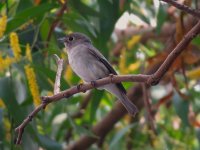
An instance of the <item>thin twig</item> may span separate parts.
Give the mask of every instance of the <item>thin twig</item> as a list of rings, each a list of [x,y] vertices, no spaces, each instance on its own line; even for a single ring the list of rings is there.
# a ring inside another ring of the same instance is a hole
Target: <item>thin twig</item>
[[[193,9],[183,4],[181,4],[174,0],[159,0],[165,2],[172,5],[177,8],[194,16],[200,18],[200,11],[197,9]]]
[[[147,85],[144,83],[142,83],[143,98],[145,109],[146,107],[146,113],[148,122],[151,129],[155,134],[156,132],[156,131],[154,123],[154,119],[151,107],[151,103],[150,102],[148,93],[147,89]]]
[[[57,70],[56,77],[54,85],[54,95],[59,93],[60,91],[60,81],[63,68],[63,59],[61,59],[55,54],[54,54],[58,68]]]
[[[153,78],[149,78],[151,79],[146,83],[151,84],[157,84],[168,70],[175,60],[181,53],[183,51],[184,51],[187,46],[191,41],[194,38],[200,33],[200,20],[183,38],[181,41],[175,48],[167,57],[166,59],[155,73],[151,76]]]
[[[51,37],[52,34],[55,28],[58,24],[60,20],[60,19],[63,15],[65,11],[67,8],[67,0],[65,0],[65,2],[62,6],[61,8],[56,15],[56,18],[51,25],[47,38],[47,42],[46,47],[48,47],[48,42],[50,41]]]

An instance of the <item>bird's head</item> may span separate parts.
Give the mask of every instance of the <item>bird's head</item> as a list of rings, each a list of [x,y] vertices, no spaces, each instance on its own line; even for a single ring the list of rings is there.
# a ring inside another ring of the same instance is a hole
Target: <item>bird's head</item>
[[[78,45],[79,44],[91,43],[90,39],[85,35],[81,33],[79,33],[75,32],[77,33],[72,33],[68,35],[65,36],[65,37],[58,39],[59,41],[63,42],[66,48],[69,49],[70,49]]]

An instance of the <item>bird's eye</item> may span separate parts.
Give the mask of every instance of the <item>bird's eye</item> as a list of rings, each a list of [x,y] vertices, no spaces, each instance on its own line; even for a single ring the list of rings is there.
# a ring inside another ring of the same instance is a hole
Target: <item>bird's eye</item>
[[[75,39],[73,37],[69,37],[69,41],[73,41]]]

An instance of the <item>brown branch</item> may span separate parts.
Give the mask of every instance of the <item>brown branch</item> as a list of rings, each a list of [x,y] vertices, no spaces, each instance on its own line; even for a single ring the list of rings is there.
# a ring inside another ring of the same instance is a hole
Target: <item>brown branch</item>
[[[15,132],[19,132],[18,133],[17,139],[15,144],[21,144],[22,134],[23,136],[24,129],[29,122],[32,121],[33,117],[40,111],[46,107],[47,103],[43,103],[41,104],[33,110],[23,122],[22,124],[15,129]]]
[[[64,12],[67,8],[67,0],[65,0],[65,2],[62,6],[61,8],[56,15],[56,18],[51,25],[49,32],[48,31],[47,42],[46,47],[48,47],[48,42],[50,41],[51,37],[52,34],[54,30],[58,23],[59,23],[60,19],[64,13]]]
[[[18,131],[18,138],[16,143],[19,144],[21,143],[21,138],[25,127],[39,111],[46,107],[49,103],[57,101],[63,98],[67,98],[77,93],[84,92],[91,89],[108,84],[113,83],[126,82],[130,81],[131,82],[143,82],[148,84],[153,85],[157,84],[167,71],[175,60],[181,53],[193,38],[197,36],[197,35],[200,31],[200,22],[198,22],[187,34],[171,53],[168,56],[164,62],[154,74],[150,75],[141,75],[143,74],[137,75],[111,75],[102,79],[95,81],[95,85],[94,83],[88,83],[82,84],[78,86],[75,86],[67,90],[61,92],[55,95],[51,96],[42,97],[42,99],[43,103],[40,105],[34,110],[30,114],[19,127],[16,128],[16,131]],[[94,127],[93,132],[98,136],[99,136],[99,131],[98,132],[97,132]],[[102,129],[100,132],[104,131],[103,130],[101,126],[97,130]],[[99,125],[98,123],[96,127],[100,126]],[[97,141],[93,139],[92,141]],[[91,145],[89,144],[90,145],[85,145],[87,146]],[[110,119],[112,118],[111,116]],[[83,141],[78,141],[81,142]]]
[[[149,126],[151,130],[155,133],[156,133],[156,131],[154,123],[154,117],[152,111],[151,104],[149,99],[149,95],[147,89],[148,88],[146,84],[144,83],[142,83],[141,86],[142,86],[143,96],[144,105],[146,109],[147,121],[148,119]]]
[[[167,3],[168,3],[179,9],[192,15],[196,17],[200,18],[200,11],[197,9],[193,9],[183,4],[181,4],[174,0],[159,0]]]
[[[185,49],[192,39],[198,35],[200,31],[200,20],[184,37],[181,41],[175,48],[168,56],[166,59],[156,72],[152,75],[150,79],[147,83],[150,84],[157,84],[164,75],[168,70],[175,60],[181,53]]]

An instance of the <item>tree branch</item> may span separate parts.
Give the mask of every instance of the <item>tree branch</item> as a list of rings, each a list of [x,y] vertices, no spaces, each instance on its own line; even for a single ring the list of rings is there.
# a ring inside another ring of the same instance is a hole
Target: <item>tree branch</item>
[[[59,93],[60,91],[60,81],[63,68],[63,59],[61,59],[55,54],[54,54],[56,61],[56,62],[58,66],[56,77],[54,87],[54,95]]]
[[[198,35],[200,31],[200,20],[184,37],[181,41],[175,48],[168,56],[166,59],[156,72],[152,75],[150,79],[147,83],[150,84],[157,84],[164,75],[169,69],[171,65],[172,65],[175,60],[181,53],[185,49],[192,39]]]
[[[47,38],[47,42],[46,47],[48,47],[48,42],[50,41],[51,37],[52,34],[54,30],[58,23],[59,23],[60,19],[64,13],[67,8],[67,0],[65,0],[65,2],[60,9],[56,15],[56,18],[51,25]]]
[[[183,4],[181,4],[174,0],[159,0],[165,2],[172,5],[177,8],[194,16],[200,18],[200,11],[197,9],[193,9]]]

